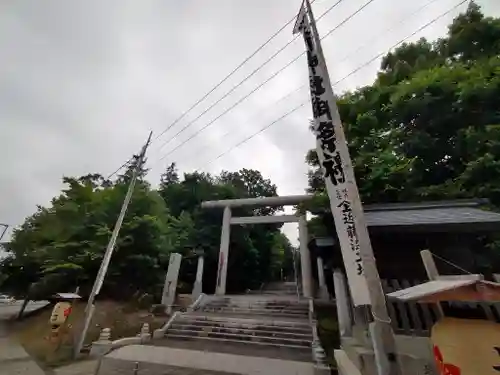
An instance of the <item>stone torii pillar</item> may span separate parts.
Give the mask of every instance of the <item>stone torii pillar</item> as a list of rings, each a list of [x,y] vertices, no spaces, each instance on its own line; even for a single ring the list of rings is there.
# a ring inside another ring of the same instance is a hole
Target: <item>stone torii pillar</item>
[[[230,237],[231,221],[231,209],[229,206],[225,206],[224,209],[222,226],[221,235],[221,239],[219,256],[217,276],[216,285],[216,295],[225,295],[226,291],[227,269],[228,258]]]
[[[169,264],[163,290],[161,303],[166,306],[168,314],[172,309],[172,305],[174,304],[180,267],[182,258],[182,255],[178,253],[172,253],[170,256]]]
[[[192,296],[193,301],[194,301],[201,295],[202,291],[203,272],[204,268],[204,254],[200,252],[198,252],[198,259],[196,277],[193,287]]]
[[[312,290],[312,278],[311,265],[310,254],[307,243],[308,239],[308,234],[306,216],[301,214],[298,219],[299,233],[300,254],[301,264],[301,276],[303,292],[304,297],[308,298],[312,298],[313,295]]]

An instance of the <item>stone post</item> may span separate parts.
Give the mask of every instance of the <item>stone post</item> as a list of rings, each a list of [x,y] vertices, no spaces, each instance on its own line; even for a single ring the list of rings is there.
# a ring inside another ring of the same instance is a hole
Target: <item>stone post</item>
[[[137,336],[141,338],[141,342],[146,342],[150,340],[151,338],[151,336],[150,327],[148,323],[144,323],[141,327],[140,333]]]
[[[216,284],[216,295],[225,295],[226,291],[227,267],[229,247],[230,236],[231,222],[231,208],[227,206],[224,208],[223,221],[222,223],[221,238],[218,267],[217,277]]]
[[[196,275],[196,279],[193,286],[192,296],[193,302],[201,295],[202,291],[203,269],[204,271],[204,256],[202,253],[198,258],[197,270]]]
[[[111,350],[112,346],[111,336],[111,332],[110,328],[105,328],[101,330],[98,340],[92,343],[90,354],[91,357],[99,357],[106,354]]]
[[[339,332],[341,337],[351,336],[352,332],[352,320],[350,310],[350,302],[348,296],[347,286],[346,279],[342,271],[336,268],[333,273],[333,278],[335,295],[335,299],[337,310],[337,316],[339,327]]]
[[[166,306],[168,315],[172,310],[172,305],[174,304],[177,285],[180,267],[182,256],[177,253],[171,253],[170,259],[164,286],[163,291],[161,303]]]
[[[304,297],[308,298],[312,298],[312,280],[311,265],[310,254],[307,243],[308,239],[307,223],[305,215],[301,215],[298,222],[299,228],[300,257],[301,261],[301,269],[302,283],[303,293]]]
[[[323,259],[319,256],[317,256],[317,269],[318,273],[319,291],[319,295],[320,299],[325,300],[329,300],[329,295],[325,280],[325,275],[324,270]]]

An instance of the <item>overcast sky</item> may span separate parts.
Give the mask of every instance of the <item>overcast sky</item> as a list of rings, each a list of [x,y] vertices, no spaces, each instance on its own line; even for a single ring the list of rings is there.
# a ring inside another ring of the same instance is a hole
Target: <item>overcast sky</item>
[[[281,0],[71,0],[5,0],[0,2],[0,146],[2,164],[0,170],[0,221],[16,226],[34,212],[36,204],[45,205],[61,188],[61,177],[97,172],[108,175],[140,148],[151,128],[156,136],[297,13],[301,1]],[[214,162],[210,161],[307,99],[307,90],[297,91],[286,100],[275,102],[307,81],[306,59],[301,58],[274,79],[183,146],[163,159],[158,160],[227,109],[305,49],[299,38],[244,84],[166,145],[161,146],[280,48],[292,39],[292,24],[247,64],[203,102],[153,144],[149,152],[150,179],[155,184],[165,166],[175,161],[182,172],[198,169],[212,173],[243,168],[256,168],[278,185],[280,195],[303,193],[307,182],[304,155],[315,143],[307,128],[311,110],[308,104]],[[457,4],[460,0],[375,0],[351,20],[323,40],[323,45],[333,83],[340,80],[352,71],[432,19]],[[319,21],[318,27],[322,36],[364,4],[367,0],[345,0]],[[373,82],[379,63],[378,59],[335,86],[336,93]],[[434,39],[446,33],[446,26],[459,11],[465,9],[465,4],[413,37]],[[500,0],[478,0],[487,15],[500,16]],[[336,0],[317,0],[313,5],[316,18],[334,4]],[[285,229],[293,242],[297,236],[295,225]]]

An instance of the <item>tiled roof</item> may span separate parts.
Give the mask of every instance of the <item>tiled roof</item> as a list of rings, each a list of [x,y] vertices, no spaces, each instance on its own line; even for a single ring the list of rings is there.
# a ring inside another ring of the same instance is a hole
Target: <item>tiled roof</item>
[[[440,201],[413,203],[397,203],[385,204],[363,205],[367,226],[372,230],[386,230],[437,231],[464,231],[485,232],[498,231],[500,228],[500,213],[483,209],[488,202],[484,200],[461,200],[457,201]],[[331,214],[327,216],[331,218]]]
[[[480,223],[487,224],[500,224],[500,213],[484,210],[480,208],[478,203],[442,202],[434,203],[408,204],[365,206],[365,215],[368,227],[424,225],[435,225],[476,224]]]

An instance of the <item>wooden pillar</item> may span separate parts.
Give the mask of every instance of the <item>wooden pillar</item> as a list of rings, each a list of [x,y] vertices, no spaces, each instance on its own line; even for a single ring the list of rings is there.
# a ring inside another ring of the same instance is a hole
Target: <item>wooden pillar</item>
[[[422,250],[420,253],[426,272],[429,279],[430,280],[437,280],[439,276],[439,273],[435,264],[432,253],[428,250]],[[440,304],[441,303],[436,303],[437,309],[438,307],[439,318],[442,318],[444,315],[442,308]]]

